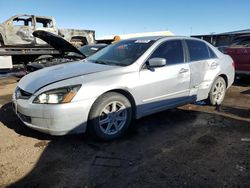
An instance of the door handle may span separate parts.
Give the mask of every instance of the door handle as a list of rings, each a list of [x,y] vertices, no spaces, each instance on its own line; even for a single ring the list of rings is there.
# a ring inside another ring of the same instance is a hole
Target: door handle
[[[218,63],[216,62],[214,62],[210,65],[211,69],[216,69],[218,65]]]
[[[185,73],[189,71],[189,69],[181,68],[183,69],[180,69],[179,73]]]

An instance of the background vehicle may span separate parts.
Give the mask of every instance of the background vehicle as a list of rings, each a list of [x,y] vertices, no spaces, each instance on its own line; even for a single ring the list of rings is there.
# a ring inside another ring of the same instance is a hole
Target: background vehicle
[[[47,133],[55,135],[61,135],[76,132],[85,132],[87,128],[91,133],[99,138],[106,140],[114,139],[122,135],[127,129],[130,123],[133,118],[140,118],[147,115],[193,102],[206,99],[207,102],[213,105],[220,105],[224,98],[227,88],[232,85],[234,78],[234,72],[233,61],[230,56],[224,54],[208,43],[202,40],[186,37],[146,37],[144,38],[136,38],[121,41],[106,47],[83,61],[59,65],[40,70],[34,73],[28,74],[20,80],[13,96],[13,100],[16,113],[25,124],[34,129]]]
[[[56,50],[47,43],[31,34],[35,31],[40,30],[46,31],[52,33],[61,37],[75,46],[78,47],[88,44],[93,44],[95,41],[95,31],[91,30],[67,29],[58,29],[56,26],[56,22],[53,17],[39,16],[23,14],[24,15],[16,15],[10,18],[1,24],[0,25],[0,59],[4,59],[4,63],[0,62],[0,71],[4,71],[9,72],[13,67],[16,69],[24,69],[24,65],[34,61],[34,60],[43,55],[49,55],[54,57],[61,54]]]
[[[249,35],[250,33],[250,29],[246,29],[246,30],[233,31],[222,33],[217,34],[213,33],[212,33],[208,35],[193,35],[192,37],[198,38],[206,41],[210,43],[216,47],[223,53],[225,53],[225,49],[229,47],[235,40],[237,38],[245,35]]]
[[[106,47],[108,45],[106,44],[98,43],[100,44],[96,44],[86,45],[84,46],[79,48],[79,52],[80,51],[87,57],[91,56],[92,55],[102,49]]]
[[[23,14],[24,15],[16,15],[10,18],[4,22],[0,25],[0,46],[36,46],[47,45],[47,44],[33,36],[32,33],[37,30],[42,30],[50,32],[58,35],[62,37],[66,40],[78,46],[82,46],[88,44],[94,43],[94,31],[90,30],[63,29],[58,29],[56,25],[55,19],[52,17],[43,16],[39,16]]]
[[[229,55],[233,58],[235,65],[236,74],[241,75],[250,75],[250,35],[244,35],[235,39],[230,47],[225,50],[225,53]]]

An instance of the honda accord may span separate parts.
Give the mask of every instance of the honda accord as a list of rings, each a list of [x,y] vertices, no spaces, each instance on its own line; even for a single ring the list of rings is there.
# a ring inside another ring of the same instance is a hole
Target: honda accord
[[[114,139],[122,135],[128,128],[132,120],[140,118],[147,115],[197,101],[204,100],[212,105],[220,105],[224,98],[227,89],[232,85],[234,78],[234,63],[230,56],[223,54],[209,43],[201,40],[188,37],[145,37],[123,40],[107,47],[86,59],[71,63],[58,65],[40,70],[27,75],[20,80],[13,95],[13,104],[15,112],[24,124],[36,130],[54,135],[63,135],[69,133],[81,133],[87,130],[95,136],[104,140],[109,140]]]

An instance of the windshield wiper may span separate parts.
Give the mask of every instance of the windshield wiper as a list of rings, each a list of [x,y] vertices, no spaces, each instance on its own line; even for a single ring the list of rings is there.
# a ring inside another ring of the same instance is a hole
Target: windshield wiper
[[[106,62],[101,60],[95,60],[92,62],[99,64],[109,65],[110,64]]]
[[[101,60],[103,61],[109,65],[120,66],[127,66],[125,65],[120,63],[120,62],[112,60]]]
[[[124,65],[115,61],[107,60],[88,60],[91,61],[94,63],[107,65],[116,66],[127,66],[125,65]]]

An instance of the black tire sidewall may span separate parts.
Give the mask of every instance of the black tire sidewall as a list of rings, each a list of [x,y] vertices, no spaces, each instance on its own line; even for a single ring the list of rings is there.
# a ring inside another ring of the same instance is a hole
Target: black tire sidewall
[[[93,136],[102,140],[106,140],[107,141],[115,139],[119,137],[125,133],[129,126],[131,122],[132,117],[132,113],[131,104],[127,98],[121,94],[115,92],[111,92],[103,95],[96,100],[91,109],[90,112],[88,120],[88,129]],[[127,121],[121,130],[116,134],[112,135],[108,135],[102,132],[99,125],[99,116],[102,110],[105,106],[113,101],[117,101],[121,103],[126,107],[127,111]]]

